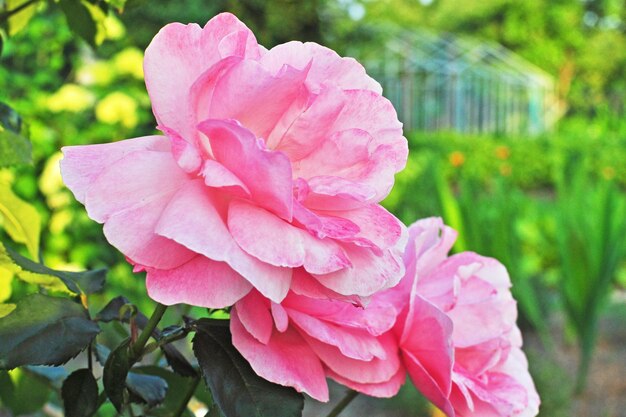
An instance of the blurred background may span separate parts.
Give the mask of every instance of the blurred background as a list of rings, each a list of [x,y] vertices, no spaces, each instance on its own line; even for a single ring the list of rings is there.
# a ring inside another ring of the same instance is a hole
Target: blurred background
[[[510,270],[530,367],[542,400],[541,416],[626,417],[626,83],[626,0],[252,0],[118,1],[96,2],[0,0],[0,18],[3,22],[0,65],[0,117],[16,111],[21,117],[18,130],[32,142],[32,164],[0,170],[0,181],[22,199],[38,208],[33,221],[41,224],[41,255],[46,265],[60,269],[110,268],[107,289],[100,302],[122,293],[146,312],[153,310],[142,280],[105,240],[99,225],[91,221],[61,182],[58,170],[60,146],[114,141],[154,133],[155,124],[143,81],[142,52],[159,28],[172,21],[204,23],[221,10],[233,12],[251,28],[266,48],[290,40],[316,41],[361,61],[396,107],[410,145],[409,161],[384,205],[408,224],[425,216],[440,216],[461,233],[454,251],[470,250],[498,258]],[[437,416],[409,385],[395,399],[380,401],[359,397],[344,415],[391,416]],[[0,391],[0,416],[42,413],[38,411],[51,397],[37,394],[36,381],[15,373],[10,376],[29,401],[7,400]],[[31,284],[0,275],[0,303],[17,299],[32,289]],[[321,409],[307,403],[307,416],[321,415]],[[22,8],[8,20],[6,11]]]

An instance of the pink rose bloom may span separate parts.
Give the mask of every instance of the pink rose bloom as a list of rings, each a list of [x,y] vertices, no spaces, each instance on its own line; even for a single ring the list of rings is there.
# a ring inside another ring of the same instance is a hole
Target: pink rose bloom
[[[510,292],[511,283],[505,267],[495,260],[469,252],[446,256],[456,237],[456,232],[442,223],[441,218],[420,220],[409,228],[410,237],[405,256],[407,275],[398,287],[389,291],[398,306],[402,304],[402,294],[410,294],[406,322],[402,323],[400,346],[405,365],[415,385],[436,405],[449,416],[466,417],[532,417],[538,414],[539,399],[529,373],[526,358],[521,349],[522,341],[521,334],[515,323],[517,315],[516,304]],[[453,362],[440,352],[450,348],[454,349]]]
[[[254,289],[275,303],[283,300],[290,289],[294,272],[329,297],[352,297],[355,301],[396,284],[403,274],[403,265],[394,248],[403,230],[398,220],[378,204],[391,190],[395,174],[406,164],[407,144],[392,104],[381,96],[381,88],[354,59],[340,57],[333,51],[313,43],[290,42],[268,50],[257,44],[254,34],[232,14],[219,14],[203,27],[173,23],[160,30],[146,51],[144,65],[146,84],[161,134],[100,145],[65,147],[61,167],[64,180],[92,219],[104,224],[105,237],[139,269],[147,271],[147,287],[150,297],[164,304],[184,303],[217,308],[231,305]]]
[[[302,295],[291,291],[281,304],[274,303],[254,290],[236,304],[231,313],[231,330],[233,344],[249,362],[257,374],[271,382],[293,387],[300,392],[305,392],[319,401],[328,401],[329,396],[326,378],[330,377],[341,384],[373,396],[390,397],[396,394],[407,376],[398,354],[398,345],[391,330],[396,320],[396,309],[390,304],[372,302],[364,309],[342,301],[315,298],[300,286],[295,289],[309,295]]]

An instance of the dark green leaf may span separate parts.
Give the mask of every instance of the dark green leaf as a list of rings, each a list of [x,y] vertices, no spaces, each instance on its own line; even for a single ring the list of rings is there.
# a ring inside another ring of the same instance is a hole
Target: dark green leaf
[[[184,377],[193,377],[197,375],[197,371],[174,345],[170,344],[166,344],[161,348],[165,356],[168,363],[173,370],[178,374]]]
[[[86,5],[81,0],[60,0],[59,4],[64,14],[65,14],[68,25],[72,31],[83,39],[92,46],[95,47],[96,45],[97,25],[92,15]]]
[[[10,373],[0,371],[0,400],[4,406],[9,408],[15,416],[29,414],[39,411],[48,400],[51,391],[47,385],[37,377],[29,374],[19,369]]]
[[[197,324],[197,332],[193,342],[193,349],[213,398],[225,417],[301,417],[305,399],[293,389],[274,384],[258,376],[247,362],[233,346],[229,329],[224,326],[212,326],[209,321],[199,320]]]
[[[164,417],[169,417],[176,411],[184,397],[192,387],[195,379],[182,377],[171,371],[161,367],[155,366],[140,366],[132,369],[132,374],[151,375],[159,377],[166,381],[168,386],[166,395],[162,403],[157,407],[151,410],[151,414]],[[188,412],[183,415],[189,417],[193,416]]]
[[[103,288],[106,277],[106,269],[101,269],[79,272],[58,271],[47,267],[22,256],[9,247],[5,247],[8,254],[14,262],[24,270],[35,273],[55,276],[62,280],[68,290],[77,294],[81,293],[89,294],[100,291]]]
[[[80,305],[68,299],[52,297],[39,294],[33,294],[19,301],[15,310],[8,315],[0,319],[0,369],[10,369],[24,365],[57,365],[65,363],[83,350],[94,338],[100,331],[98,325],[89,319],[87,311]]]
[[[4,103],[0,102],[0,126],[2,129],[10,131],[17,134],[22,134],[22,120],[18,113],[11,107]]]
[[[108,397],[112,403],[119,412],[123,410],[126,400],[125,396],[126,380],[130,369],[133,364],[129,348],[131,339],[127,339],[110,353],[105,364],[103,374],[103,385]]]
[[[135,373],[136,372],[130,372],[126,379],[126,384],[131,394],[134,394],[141,402],[146,404],[150,407],[153,407],[163,402],[166,396],[168,389],[168,384],[165,379],[158,376]]]
[[[123,312],[121,312],[122,307],[132,304],[130,302],[126,297],[120,296],[114,298],[96,315],[95,320],[100,321],[107,323],[116,320],[124,322],[129,322],[131,314],[131,309],[128,309]]]
[[[64,382],[61,393],[64,405],[65,417],[90,417],[96,412],[98,404],[98,389],[97,382],[89,369],[79,369],[71,374]]]

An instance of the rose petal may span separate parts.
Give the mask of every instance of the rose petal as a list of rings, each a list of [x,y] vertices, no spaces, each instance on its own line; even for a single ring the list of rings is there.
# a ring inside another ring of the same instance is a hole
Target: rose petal
[[[154,38],[146,50],[144,62],[144,70],[147,88],[158,123],[176,131],[186,140],[193,144],[196,133],[197,118],[189,100],[190,89],[200,75],[221,59],[231,55],[254,58],[260,57],[260,51],[252,32],[232,14],[224,13],[214,17],[202,28],[195,24],[185,25],[174,23],[165,26]],[[228,36],[235,33],[234,37]],[[224,43],[219,42],[225,39]]]
[[[329,399],[328,389],[323,368],[320,361],[311,349],[294,330],[289,329],[283,333],[275,332],[272,336],[268,344],[262,344],[249,334],[242,325],[238,317],[237,305],[232,310],[230,323],[233,344],[246,359],[258,375],[267,380],[281,385],[294,387],[297,391],[306,393],[315,399],[325,402]]]
[[[147,268],[147,274],[146,285],[149,296],[156,301],[166,305],[171,305],[181,303],[210,308],[222,308],[230,306],[246,295],[252,289],[252,285],[225,263],[211,260],[203,256],[197,256],[188,262],[174,269],[162,270]]]
[[[291,163],[284,153],[264,150],[253,134],[233,121],[217,120],[206,120],[199,125],[199,129],[208,137],[213,154],[216,160],[235,175],[247,186],[253,200],[260,206],[270,210],[286,220],[291,221],[293,204]]]
[[[61,174],[64,182],[78,201],[84,204],[87,191],[89,187],[106,168],[131,153],[142,150],[153,151],[169,152],[170,144],[165,136],[148,136],[103,144],[62,147],[64,157],[60,163]]]

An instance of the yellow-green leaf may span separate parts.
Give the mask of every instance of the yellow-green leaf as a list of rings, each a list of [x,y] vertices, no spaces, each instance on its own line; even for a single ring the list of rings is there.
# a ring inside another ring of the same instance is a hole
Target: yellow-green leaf
[[[11,313],[16,307],[16,305],[14,304],[10,304],[6,303],[8,304],[0,304],[0,318],[4,317]]]
[[[0,181],[0,214],[3,218],[3,226],[7,233],[15,242],[25,244],[30,254],[33,259],[38,259],[39,253],[39,244],[41,225],[41,220],[37,211],[33,206],[22,200],[13,193],[9,183]]]
[[[13,14],[8,20],[8,27],[9,37],[14,35],[21,30],[26,26],[28,22],[36,12],[38,3],[34,3],[33,5],[27,6],[17,13]],[[6,10],[8,11],[15,10],[20,7],[29,0],[6,0]]]
[[[0,266],[0,303],[1,303],[7,300],[11,297],[12,289],[11,284],[13,279],[14,273],[10,270],[6,268]]]

